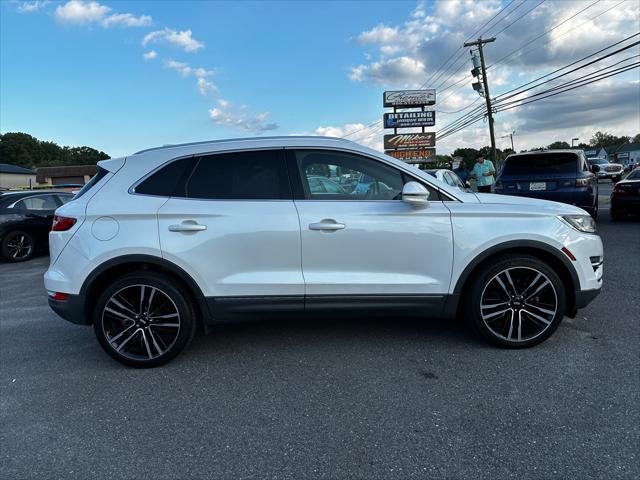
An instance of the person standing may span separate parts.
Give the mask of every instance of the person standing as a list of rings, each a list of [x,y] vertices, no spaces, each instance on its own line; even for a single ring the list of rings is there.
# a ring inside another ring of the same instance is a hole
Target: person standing
[[[468,182],[470,175],[470,173],[464,161],[461,161],[458,167],[454,169],[453,168],[453,172],[457,174],[461,181],[466,184]]]
[[[491,161],[484,158],[483,154],[479,154],[476,158],[476,162],[473,168],[473,174],[476,179],[478,192],[485,193],[490,193],[494,180],[495,169]]]

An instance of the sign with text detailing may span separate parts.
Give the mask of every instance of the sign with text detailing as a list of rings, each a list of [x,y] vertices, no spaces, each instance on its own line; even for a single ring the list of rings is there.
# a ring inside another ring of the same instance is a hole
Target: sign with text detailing
[[[417,149],[397,150],[385,150],[385,154],[408,163],[429,163],[435,161],[435,148],[415,148]]]
[[[385,128],[398,128],[421,127],[430,127],[435,125],[435,111],[415,111],[411,112],[396,112],[384,113],[383,122]]]
[[[401,108],[418,107],[429,105],[434,105],[436,101],[436,93],[435,89],[428,89],[424,90],[413,90],[391,91],[385,91],[383,94],[383,107],[397,107]]]
[[[411,149],[427,147],[435,147],[435,132],[424,132],[422,133],[396,134],[388,134],[384,135],[384,149]]]

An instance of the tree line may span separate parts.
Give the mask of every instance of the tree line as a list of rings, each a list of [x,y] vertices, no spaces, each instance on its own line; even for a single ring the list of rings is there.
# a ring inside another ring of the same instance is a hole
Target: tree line
[[[7,163],[30,169],[47,166],[81,165],[94,164],[101,160],[110,159],[109,155],[102,151],[86,146],[76,147],[60,146],[54,142],[40,140],[28,134],[19,132],[10,132],[0,135],[0,163]]]
[[[640,132],[633,137],[629,136],[616,136],[606,132],[597,131],[592,137],[587,144],[583,142],[573,147],[565,141],[555,141],[545,147],[540,147],[527,150],[521,150],[520,153],[535,150],[540,150],[544,148],[551,149],[567,149],[574,148],[586,150],[598,147],[616,147],[629,142],[640,142]],[[470,148],[457,148],[452,155],[454,157],[462,157],[462,161],[471,169],[478,154],[482,154],[486,158],[492,159],[491,150],[491,146],[485,146],[480,149]],[[513,149],[508,148],[504,150],[496,149],[498,163],[502,161],[510,154],[515,153]]]

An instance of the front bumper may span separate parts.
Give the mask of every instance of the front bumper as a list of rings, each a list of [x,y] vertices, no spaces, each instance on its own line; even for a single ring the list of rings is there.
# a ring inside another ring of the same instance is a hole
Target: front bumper
[[[598,289],[577,291],[575,293],[575,308],[580,309],[586,307],[590,303],[600,294],[601,290],[599,287]]]
[[[54,312],[64,319],[72,323],[83,325],[88,325],[92,324],[90,316],[86,315],[85,300],[84,295],[68,295],[67,300],[57,300],[49,297],[48,300],[49,305]]]
[[[623,175],[624,171],[625,170],[618,170],[620,171],[611,172],[607,172],[599,171],[597,175],[599,179],[609,179]]]

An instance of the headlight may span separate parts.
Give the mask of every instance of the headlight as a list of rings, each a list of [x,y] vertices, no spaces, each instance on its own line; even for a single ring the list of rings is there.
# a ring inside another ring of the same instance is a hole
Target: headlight
[[[560,218],[577,230],[582,232],[589,233],[596,233],[596,224],[593,218],[589,215],[564,215],[560,217]]]

